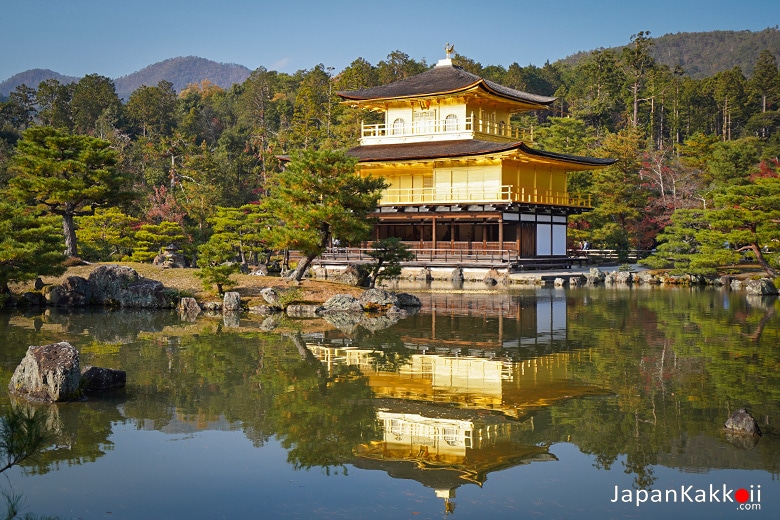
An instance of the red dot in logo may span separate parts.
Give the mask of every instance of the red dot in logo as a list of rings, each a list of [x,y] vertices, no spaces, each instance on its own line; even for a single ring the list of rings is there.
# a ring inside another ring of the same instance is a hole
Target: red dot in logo
[[[744,503],[748,501],[750,496],[749,492],[745,489],[741,488],[735,491],[735,500],[740,503]]]

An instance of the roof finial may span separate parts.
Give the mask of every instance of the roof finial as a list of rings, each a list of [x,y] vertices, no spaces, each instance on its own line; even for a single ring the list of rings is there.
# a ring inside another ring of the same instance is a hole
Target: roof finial
[[[453,56],[451,56],[454,51],[454,45],[453,45],[448,42],[448,43],[445,44],[445,47],[446,59],[449,59]]]

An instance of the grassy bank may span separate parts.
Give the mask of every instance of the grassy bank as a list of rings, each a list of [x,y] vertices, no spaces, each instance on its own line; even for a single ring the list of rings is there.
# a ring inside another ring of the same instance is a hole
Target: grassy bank
[[[201,302],[212,301],[222,299],[214,290],[205,290],[200,279],[196,275],[197,269],[167,269],[144,263],[124,262],[120,264],[133,268],[143,277],[159,281],[166,287],[179,290],[184,296],[192,296]],[[259,293],[263,288],[272,287],[287,289],[291,285],[277,276],[252,276],[240,274],[230,276],[237,284],[228,290],[239,292],[243,300],[252,305],[265,303]],[[327,281],[306,279],[297,288],[301,293],[301,302],[316,304],[322,303],[335,294],[349,294],[358,296],[362,293],[362,289]],[[60,284],[67,276],[77,276],[88,278],[91,272],[99,266],[108,264],[95,263],[69,267],[65,274],[59,277],[41,277],[46,284]],[[20,292],[32,288],[32,281],[12,287],[13,292]]]

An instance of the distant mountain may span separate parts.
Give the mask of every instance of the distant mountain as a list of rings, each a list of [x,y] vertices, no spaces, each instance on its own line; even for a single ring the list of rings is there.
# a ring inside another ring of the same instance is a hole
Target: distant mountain
[[[131,74],[115,79],[117,94],[126,101],[131,93],[142,85],[155,86],[162,80],[170,81],[177,92],[183,90],[187,85],[207,80],[214,84],[226,89],[237,83],[242,83],[251,75],[251,70],[244,66],[235,64],[225,64],[193,56],[168,59],[151,65]]]
[[[26,71],[16,74],[10,78],[0,83],[0,96],[6,96],[20,85],[25,85],[31,88],[37,88],[40,83],[48,79],[55,79],[63,84],[69,84],[79,81],[79,77],[65,76],[48,69],[31,69]]]
[[[738,66],[747,77],[751,77],[753,68],[760,53],[768,49],[780,60],[780,31],[777,26],[757,32],[745,31],[716,31],[692,33],[685,32],[655,37],[650,52],[657,62],[663,65],[668,65],[672,70],[679,64],[686,74],[697,79],[713,76],[719,72]],[[575,63],[589,55],[593,50],[569,56],[563,61]],[[619,53],[622,47],[608,49]]]
[[[709,77],[738,65],[745,75],[749,77],[760,52],[768,48],[780,60],[780,31],[776,26],[758,32],[744,31],[716,31],[693,33],[676,33],[653,38],[652,55],[660,63],[673,68],[679,64],[687,74],[695,78]],[[251,75],[251,70],[242,65],[221,63],[193,56],[168,59],[146,67],[141,70],[114,80],[118,95],[126,101],[134,90],[143,85],[155,86],[162,80],[170,81],[178,93],[188,85],[206,80],[226,89],[237,83],[242,83]],[[63,83],[75,82],[81,78],[66,76],[45,69],[33,69],[15,75],[0,84],[0,100],[22,84],[35,88],[43,81],[53,78]],[[592,51],[583,51],[561,60],[570,63],[575,63],[587,57]],[[619,53],[621,47],[609,49]]]
[[[235,64],[224,64],[193,56],[168,59],[146,67],[141,70],[114,80],[118,96],[126,101],[131,93],[142,85],[155,86],[162,80],[170,81],[177,92],[183,90],[187,85],[207,80],[214,84],[226,89],[237,83],[243,83],[249,76],[251,72],[247,67]],[[52,78],[66,84],[79,81],[81,78],[65,76],[50,70],[40,69],[33,69],[15,75],[0,84],[0,96],[6,96],[20,85],[24,84],[35,89],[41,82]]]

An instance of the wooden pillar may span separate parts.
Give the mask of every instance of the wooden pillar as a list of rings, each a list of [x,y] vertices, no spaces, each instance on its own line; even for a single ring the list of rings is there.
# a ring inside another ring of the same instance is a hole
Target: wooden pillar
[[[455,222],[453,219],[450,224],[451,249],[454,249],[455,233]]]
[[[499,250],[503,250],[504,235],[503,222],[503,216],[500,216],[498,220],[498,232]]]
[[[437,220],[435,216],[433,216],[432,219],[432,248],[435,249],[437,248],[437,231],[436,226]]]

